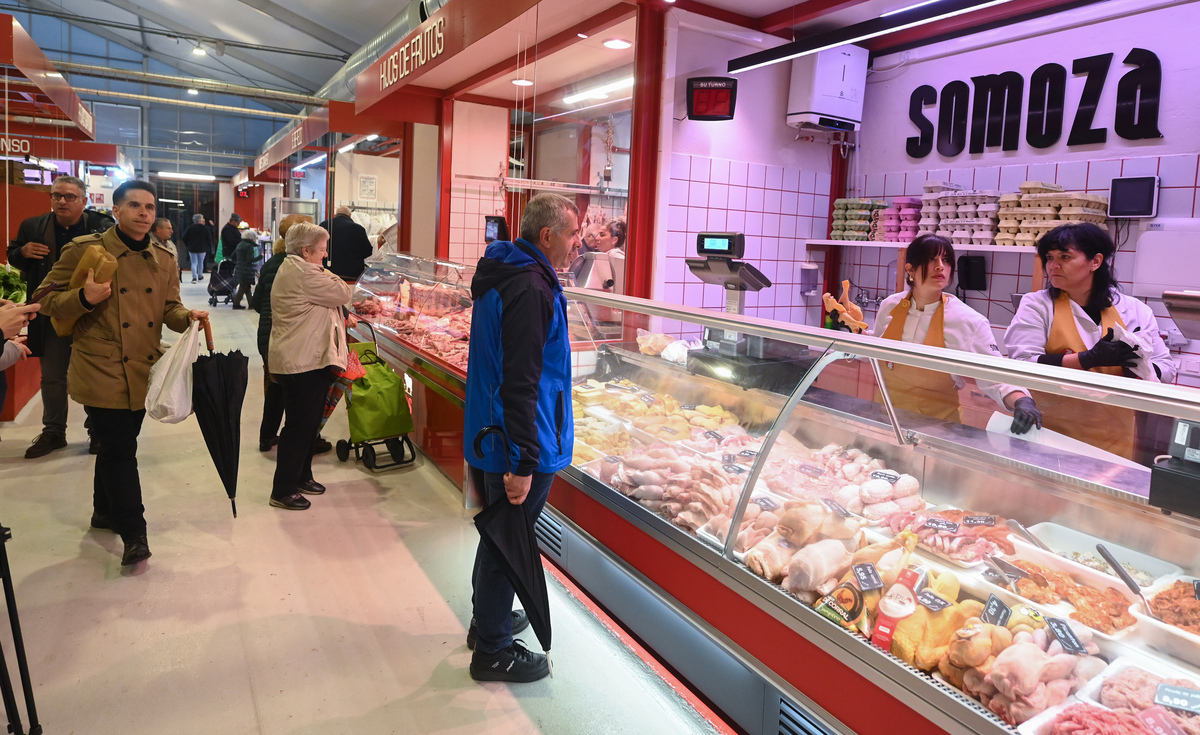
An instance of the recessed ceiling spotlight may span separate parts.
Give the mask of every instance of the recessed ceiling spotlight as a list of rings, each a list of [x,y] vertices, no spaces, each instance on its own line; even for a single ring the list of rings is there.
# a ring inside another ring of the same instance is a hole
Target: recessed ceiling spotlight
[[[196,45],[191,51],[193,55],[202,56],[207,55],[207,51],[200,45]]]
[[[511,84],[521,87],[525,87],[532,86],[533,82],[529,80],[525,79],[514,79]]]
[[[633,44],[623,39],[611,39],[604,42],[603,46],[610,49],[619,50],[629,49]]]
[[[590,36],[589,35],[585,33],[577,33],[577,36],[581,39],[586,39]]]
[[[187,88],[187,94],[192,95],[198,95],[199,93],[198,89],[193,88],[189,88],[188,90]]]

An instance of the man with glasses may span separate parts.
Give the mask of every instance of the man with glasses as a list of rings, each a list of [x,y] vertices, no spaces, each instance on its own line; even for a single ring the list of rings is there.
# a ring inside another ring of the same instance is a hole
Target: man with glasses
[[[63,246],[78,237],[106,231],[116,223],[112,218],[98,211],[85,209],[88,202],[84,181],[72,176],[60,176],[52,183],[50,196],[51,212],[24,219],[19,228],[16,238],[11,241],[7,252],[9,263],[21,270],[30,298],[57,261]],[[58,337],[49,319],[35,319],[29,324],[27,345],[32,355],[41,358],[41,386],[43,406],[43,430],[24,454],[27,459],[42,457],[55,450],[65,447],[68,411],[67,376],[71,352],[71,337]],[[94,442],[90,442],[89,451],[95,453]]]

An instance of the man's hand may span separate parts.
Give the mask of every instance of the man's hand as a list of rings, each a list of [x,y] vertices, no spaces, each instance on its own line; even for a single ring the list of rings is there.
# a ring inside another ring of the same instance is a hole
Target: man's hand
[[[507,472],[504,476],[505,491],[509,502],[514,505],[520,505],[526,500],[531,486],[532,476],[517,476]]]
[[[94,279],[94,269],[89,269],[87,279],[83,287],[83,293],[87,303],[94,306],[99,304],[108,298],[111,294],[111,287],[110,283],[96,283]]]
[[[9,341],[16,343],[20,350],[21,354],[19,359],[23,360],[31,355],[31,351],[26,344],[27,337],[23,335],[10,339]]]
[[[188,316],[188,320],[189,326],[193,321],[205,320],[209,317],[209,313],[207,311],[197,310],[194,309],[189,311]]]
[[[26,243],[20,250],[21,254],[25,257],[31,259],[40,259],[49,254],[50,250],[44,243],[30,241]]]
[[[14,336],[18,334],[40,309],[40,304],[16,304],[8,303],[0,307],[0,329],[5,335]]]

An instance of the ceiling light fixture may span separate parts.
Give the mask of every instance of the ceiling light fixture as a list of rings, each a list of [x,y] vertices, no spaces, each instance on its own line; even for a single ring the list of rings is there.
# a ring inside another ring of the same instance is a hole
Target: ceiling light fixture
[[[338,153],[346,153],[352,151],[356,147],[356,143],[352,142],[338,149]]]
[[[178,172],[158,171],[155,175],[159,178],[193,181],[216,181],[216,176],[209,174],[197,174]]]
[[[511,81],[513,85],[521,87],[525,87],[532,86],[533,82],[529,80],[525,79],[515,79]]]
[[[203,56],[207,55],[207,51],[200,45],[195,45],[191,51],[192,54],[198,56]]]
[[[603,43],[604,47],[615,50],[623,50],[631,47],[632,43],[623,39],[616,38],[607,40]]]
[[[1012,0],[942,0],[936,7],[928,7],[932,3],[924,3],[883,16],[826,33],[816,35],[774,48],[733,59],[728,62],[728,73],[739,73],[790,60],[844,45],[855,43],[1007,3]]]
[[[577,36],[581,39],[585,39],[589,38],[589,35],[584,33],[577,33]]]
[[[630,88],[634,85],[634,78],[631,76],[588,90],[570,95],[563,98],[563,104],[572,104],[589,99],[607,99],[608,93]]]
[[[301,170],[308,166],[326,160],[326,154],[320,154],[301,163],[295,166],[292,170]]]
[[[159,198],[157,201],[161,203],[168,203],[172,204],[183,205],[185,201],[175,199]]]
[[[581,112],[593,109],[631,100],[633,97],[623,97],[621,98],[608,100],[589,106],[577,108],[552,115],[542,116],[535,119],[538,121],[548,120],[566,115],[574,115]]]
[[[368,135],[365,139],[367,141],[373,141],[379,138],[379,134],[370,134],[372,135]]]
[[[880,17],[887,17],[935,3],[942,0],[923,0],[922,2],[918,2],[900,9],[889,11],[881,14]]]
[[[64,76],[58,72],[49,72],[45,75],[50,78],[56,78],[60,79]]]
[[[190,88],[188,89],[187,90],[187,94],[192,95],[198,95],[200,91],[194,88]]]

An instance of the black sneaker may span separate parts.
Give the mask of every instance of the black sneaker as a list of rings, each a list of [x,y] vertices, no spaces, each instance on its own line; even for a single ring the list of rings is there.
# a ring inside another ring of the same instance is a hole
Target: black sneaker
[[[90,520],[90,527],[94,529],[103,530],[113,530],[108,518],[94,512],[93,513]]]
[[[147,559],[152,555],[148,547],[147,536],[143,534],[138,537],[124,540],[124,550],[121,562],[121,566],[130,566]]]
[[[548,658],[545,654],[532,652],[525,648],[520,641],[514,641],[512,645],[496,653],[488,654],[476,651],[473,655],[469,670],[471,678],[477,681],[499,681],[523,683],[536,681],[550,675],[550,668]]]
[[[322,436],[318,435],[314,442],[313,451],[314,455],[326,453],[332,449],[332,444]]]
[[[304,496],[298,493],[295,493],[281,498],[271,497],[269,503],[271,506],[290,510],[307,510],[311,504]]]
[[[512,618],[512,634],[515,635],[525,630],[529,625],[529,620],[524,610],[516,610],[511,612]],[[476,619],[472,616],[467,635],[467,645],[468,649],[473,651],[475,649],[477,634],[477,626]]]

